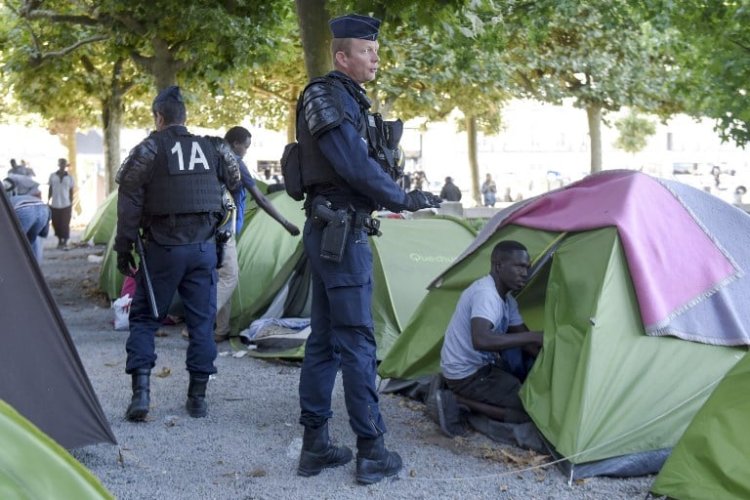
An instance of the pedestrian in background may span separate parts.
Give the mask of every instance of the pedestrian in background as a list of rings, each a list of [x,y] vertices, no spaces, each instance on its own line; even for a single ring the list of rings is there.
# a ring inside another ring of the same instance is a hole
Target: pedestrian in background
[[[252,135],[245,127],[235,126],[228,130],[224,138],[238,162],[241,176],[241,186],[231,193],[235,206],[234,224],[230,224],[229,229],[232,235],[225,244],[223,264],[218,273],[219,277],[217,288],[217,313],[215,333],[215,339],[217,343],[229,339],[229,322],[231,315],[231,297],[237,285],[239,276],[239,268],[236,244],[236,240],[243,226],[246,195],[247,190],[259,207],[285,228],[293,237],[300,234],[299,227],[284,218],[257,186],[243,160],[251,144]]]
[[[37,189],[36,194],[19,194],[15,191],[16,185],[9,178],[3,181],[4,190],[9,199],[23,231],[27,238],[38,263],[41,264],[43,253],[41,238],[46,238],[48,234],[50,218],[50,209],[40,198],[41,195]]]
[[[497,189],[495,182],[492,178],[491,174],[486,174],[486,178],[481,187],[481,193],[483,197],[483,205],[486,207],[494,207],[496,203],[496,199]]]
[[[58,160],[58,170],[50,175],[48,183],[49,184],[48,201],[51,210],[52,218],[52,224],[55,235],[58,239],[57,249],[67,249],[68,242],[70,237],[70,224],[72,216],[72,207],[74,198],[75,180],[72,175],[67,172],[68,162],[64,157]]]
[[[449,176],[445,178],[445,183],[441,190],[440,195],[441,198],[446,201],[457,202],[461,200],[462,194],[460,190],[453,182],[453,178]]]

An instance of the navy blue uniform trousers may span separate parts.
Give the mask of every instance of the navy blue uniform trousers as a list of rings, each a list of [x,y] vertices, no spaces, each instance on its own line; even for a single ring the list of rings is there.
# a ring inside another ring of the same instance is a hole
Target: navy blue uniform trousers
[[[320,258],[321,229],[314,226],[308,219],[305,225],[303,238],[305,251],[312,267],[312,290],[311,333],[306,343],[299,388],[301,412],[300,423],[305,426],[318,427],[332,417],[331,404],[332,393],[338,368],[342,371],[345,401],[352,429],[358,437],[375,438],[387,431],[379,410],[376,386],[376,347],[371,309],[372,287],[372,254],[366,234],[360,229],[350,231],[343,260],[337,263]]]
[[[190,336],[186,359],[187,370],[192,373],[203,374],[217,373],[214,364],[217,353],[213,332],[216,310],[216,287],[217,279],[215,242],[209,242],[164,246],[151,242],[145,243],[146,262],[150,275],[159,312],[159,319],[154,318],[149,304],[144,276],[140,269],[136,275],[137,285],[135,296],[132,302],[129,317],[130,334],[126,343],[127,358],[126,372],[131,373],[140,368],[153,369],[156,359],[154,337],[171,304],[175,291],[179,293],[184,305],[185,320]]]

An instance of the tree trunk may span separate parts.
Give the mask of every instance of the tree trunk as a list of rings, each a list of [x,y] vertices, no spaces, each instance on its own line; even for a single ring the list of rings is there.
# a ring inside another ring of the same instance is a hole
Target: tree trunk
[[[182,64],[174,59],[166,42],[159,38],[154,38],[152,43],[154,48],[154,55],[152,67],[152,73],[155,78],[157,92],[169,86],[177,84],[177,73]]]
[[[76,134],[78,122],[75,118],[56,118],[51,122],[49,130],[53,134],[57,135],[61,143],[68,151],[68,161],[69,163],[68,172],[75,180],[78,185],[80,181],[77,170],[77,157]],[[73,202],[73,214],[78,215],[81,211],[79,196],[79,186],[76,186]]]
[[[590,139],[590,153],[591,173],[601,172],[602,168],[602,144],[601,133],[602,107],[599,105],[589,105],[586,109],[588,120]]]
[[[471,193],[476,206],[482,206],[480,194],[479,177],[479,168],[477,152],[477,133],[476,118],[473,116],[465,116],[465,124],[467,133],[468,149],[469,163],[471,178]]]
[[[286,122],[287,142],[290,143],[296,141],[296,112],[297,102],[296,98],[291,100],[287,104],[287,118]],[[293,96],[297,96],[300,92],[299,88],[295,86],[292,89],[290,93]]]
[[[326,0],[295,0],[303,48],[306,71],[309,79],[326,74],[332,67],[332,60],[330,52],[330,45],[331,37],[328,22],[329,18],[326,8]]]
[[[112,94],[103,104],[103,112],[102,116],[104,139],[105,167],[105,182],[108,194],[116,189],[115,177],[120,164],[120,135],[122,123],[123,108],[122,97],[114,88]]]
[[[177,73],[187,65],[183,62],[175,60],[167,42],[157,36],[152,39],[153,56],[145,57],[138,54],[133,54],[132,57],[135,63],[147,73],[153,76],[157,92],[169,86],[177,84]]]

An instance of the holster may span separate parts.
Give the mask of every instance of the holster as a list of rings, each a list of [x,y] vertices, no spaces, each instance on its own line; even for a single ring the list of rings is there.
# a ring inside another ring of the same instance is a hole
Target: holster
[[[317,226],[323,228],[321,241],[320,256],[323,259],[335,262],[341,262],[345,251],[347,240],[351,226],[351,218],[348,210],[344,209],[332,210],[330,202],[321,197],[317,197],[313,202],[311,211],[313,223]]]
[[[232,237],[232,233],[226,229],[224,230],[217,230],[215,237],[216,251],[217,259],[217,263],[216,268],[218,269],[222,267],[224,258],[225,251],[225,247],[228,240]]]

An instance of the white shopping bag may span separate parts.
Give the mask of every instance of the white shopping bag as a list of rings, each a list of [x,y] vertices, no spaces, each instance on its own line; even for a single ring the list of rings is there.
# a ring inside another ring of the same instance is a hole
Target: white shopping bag
[[[129,312],[132,299],[129,294],[127,294],[113,301],[112,307],[114,310],[114,329],[119,331],[121,330],[129,330]]]

